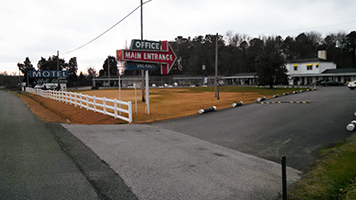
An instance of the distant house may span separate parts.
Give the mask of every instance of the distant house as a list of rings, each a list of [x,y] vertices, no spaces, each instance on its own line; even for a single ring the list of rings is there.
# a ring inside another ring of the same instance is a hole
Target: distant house
[[[356,68],[346,69],[337,69],[335,63],[327,61],[323,59],[317,58],[311,59],[305,59],[289,61],[286,64],[286,69],[288,70],[287,74],[289,75],[289,85],[312,85],[316,83],[319,83],[324,80],[335,80],[340,82],[345,83],[352,80],[356,80]]]

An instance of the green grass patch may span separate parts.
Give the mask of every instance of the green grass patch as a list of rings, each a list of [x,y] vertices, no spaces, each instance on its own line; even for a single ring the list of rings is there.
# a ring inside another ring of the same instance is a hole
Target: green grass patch
[[[355,195],[354,187],[349,187],[356,176],[356,136],[354,135],[347,140],[347,141],[334,146],[334,147],[325,148],[320,151],[321,157],[311,169],[303,175],[301,179],[290,193],[290,199],[316,199],[347,199],[346,195],[351,197]]]

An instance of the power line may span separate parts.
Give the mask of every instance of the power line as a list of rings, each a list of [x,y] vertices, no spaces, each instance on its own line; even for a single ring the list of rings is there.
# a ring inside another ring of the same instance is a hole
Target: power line
[[[108,32],[123,21],[131,15],[142,6],[147,3],[148,3],[153,0],[149,0],[145,2],[141,5],[141,4],[132,11],[127,15],[119,21],[116,23],[111,27],[96,37],[83,45],[80,46],[70,51],[63,53],[62,55],[68,54],[78,50],[84,47],[93,42]]]

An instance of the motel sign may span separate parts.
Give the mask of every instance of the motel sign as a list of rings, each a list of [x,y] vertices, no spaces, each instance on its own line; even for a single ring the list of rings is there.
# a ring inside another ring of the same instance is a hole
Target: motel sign
[[[64,78],[69,77],[69,75],[68,71],[61,71],[51,70],[37,71],[31,70],[30,73],[30,78]]]

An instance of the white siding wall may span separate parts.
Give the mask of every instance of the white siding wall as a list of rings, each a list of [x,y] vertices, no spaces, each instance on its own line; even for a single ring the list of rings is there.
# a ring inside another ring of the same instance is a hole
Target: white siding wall
[[[327,69],[336,69],[336,64],[332,63],[321,63],[319,64],[320,72],[320,73],[326,70]]]
[[[328,62],[306,62],[304,63],[289,63],[286,65],[287,71],[288,69],[288,74],[292,75],[303,74],[319,74],[326,70],[327,69],[336,69],[336,65],[334,63]],[[297,67],[297,70],[295,70],[295,65],[299,65]],[[317,64],[319,65],[317,69]],[[310,65],[309,67],[307,66]]]

